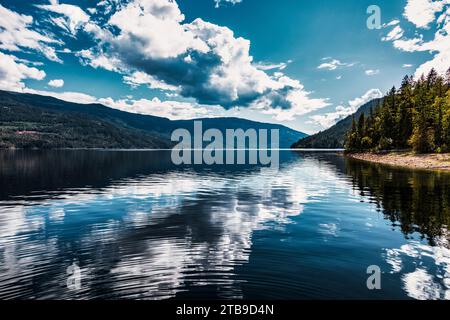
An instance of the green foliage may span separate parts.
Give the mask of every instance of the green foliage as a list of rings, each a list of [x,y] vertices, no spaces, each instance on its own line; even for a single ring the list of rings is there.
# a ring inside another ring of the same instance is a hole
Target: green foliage
[[[352,126],[352,116],[349,116],[341,120],[331,127],[326,130],[302,139],[293,145],[294,148],[327,148],[331,149],[336,148],[344,148],[348,132]],[[359,119],[361,114],[365,114],[366,118],[370,118],[367,121],[374,117],[370,117],[370,113],[373,113],[376,107],[380,101],[380,99],[375,99],[358,108],[358,111],[354,115],[354,119]],[[372,135],[369,131],[366,135],[372,138]]]
[[[88,116],[74,112],[63,112],[51,111],[25,104],[3,100],[0,104],[0,148],[48,149],[55,148],[167,148],[171,144],[164,139],[144,131],[124,127],[92,116]]]
[[[427,76],[423,76],[417,80],[407,76],[403,80],[400,89],[392,88],[375,110],[371,110],[367,119],[362,115],[358,121],[358,125],[354,124],[346,135],[346,150],[351,152],[360,151],[383,151],[387,150],[411,148],[417,153],[446,152],[450,145],[450,68],[446,78],[439,76],[433,68]]]

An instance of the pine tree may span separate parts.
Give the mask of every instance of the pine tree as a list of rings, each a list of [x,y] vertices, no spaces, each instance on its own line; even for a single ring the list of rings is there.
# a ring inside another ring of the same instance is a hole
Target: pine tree
[[[397,144],[399,148],[406,148],[408,145],[408,141],[412,134],[413,129],[412,126],[412,112],[414,104],[413,103],[413,89],[414,81],[412,77],[405,76],[403,80],[401,86],[399,94],[399,108],[397,126],[398,124],[398,131]]]
[[[352,118],[352,125],[351,130],[347,133],[345,149],[349,151],[358,151],[358,146],[357,142],[358,138],[358,132],[356,122],[354,116]]]
[[[449,88],[445,97],[444,100],[443,107],[444,105],[443,112],[443,149],[446,151],[450,151],[450,88]]]
[[[370,109],[367,117],[362,113],[357,122],[352,118],[352,127],[347,136],[346,146],[348,150],[356,151],[361,150],[378,150],[403,149],[409,146],[417,153],[450,151],[450,68],[445,77],[438,74],[435,70],[431,69],[427,76],[422,75],[416,82],[411,76],[405,76],[398,92],[394,86],[381,101],[375,109]]]
[[[410,139],[410,143],[416,153],[422,153],[431,152],[434,148],[434,144],[431,140],[434,135],[430,135],[429,128],[429,117],[428,113],[429,99],[429,92],[430,84],[433,80],[433,73],[430,71],[431,77],[429,75],[426,80],[423,75],[417,82],[414,92],[414,99],[415,107],[413,111],[413,133]]]
[[[443,132],[444,134],[443,121],[443,115],[444,103],[445,99],[440,97],[436,97],[434,105],[434,110],[435,108],[437,116],[436,114],[434,133],[434,142],[438,149],[440,150],[435,150],[441,152],[442,150],[441,146],[443,145],[444,139]]]
[[[358,121],[358,138],[362,139],[365,135],[365,117],[364,113],[361,113],[361,114]]]
[[[444,82],[447,92],[450,88],[450,68],[449,68],[446,73],[445,76]]]

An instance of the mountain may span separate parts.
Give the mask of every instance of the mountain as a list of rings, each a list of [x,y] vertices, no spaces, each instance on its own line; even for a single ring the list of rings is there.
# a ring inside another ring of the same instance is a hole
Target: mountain
[[[47,96],[10,92],[0,90],[0,148],[11,147],[34,148],[168,148],[174,145],[169,139],[173,129],[184,128],[193,133],[194,120],[171,120],[161,117],[131,113],[107,107],[100,104],[81,104],[69,102]],[[201,119],[204,131],[210,128],[217,128],[224,133],[226,129],[280,129],[280,148],[288,148],[295,142],[308,135],[281,125],[264,123],[238,118],[205,118]]]
[[[250,129],[265,129],[270,130],[275,129],[279,129],[279,147],[282,148],[287,149],[298,140],[308,136],[307,134],[292,129],[282,125],[258,122],[240,118],[235,118],[232,117],[228,118],[204,118],[192,120],[186,120],[172,121],[173,128],[170,130],[170,134],[174,128],[184,128],[193,133],[193,127],[194,121],[202,121],[202,127],[203,131],[213,128],[220,130],[225,138],[225,133],[226,129],[241,129],[245,130]],[[270,137],[268,141],[270,144]]]
[[[375,108],[380,103],[381,99],[374,99],[360,107],[357,112],[336,123],[336,124],[326,130],[299,140],[290,147],[295,148],[325,148],[329,149],[340,148],[344,148],[345,137],[352,124],[352,116],[358,119],[361,113],[368,115],[371,107]]]
[[[27,102],[22,102],[14,96],[0,92],[0,148],[40,148],[44,149],[59,148],[155,148],[168,147],[172,145],[168,139],[152,134],[143,130],[132,129],[114,124],[96,117],[88,116],[78,113],[53,110],[35,106]]]

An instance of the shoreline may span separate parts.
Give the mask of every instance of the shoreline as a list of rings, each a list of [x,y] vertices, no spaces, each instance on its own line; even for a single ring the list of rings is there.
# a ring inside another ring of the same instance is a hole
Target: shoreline
[[[350,153],[345,155],[348,157],[354,159],[370,162],[412,169],[435,170],[450,171],[450,153],[445,153],[439,154],[435,153],[431,154],[415,154],[410,151],[394,152],[386,153],[371,153],[367,152],[361,153]]]

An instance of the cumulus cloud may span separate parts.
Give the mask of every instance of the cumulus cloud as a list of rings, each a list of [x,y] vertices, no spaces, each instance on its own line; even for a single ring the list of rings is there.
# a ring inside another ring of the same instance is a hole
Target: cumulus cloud
[[[48,83],[49,86],[57,88],[60,88],[64,86],[64,80],[60,79],[52,79],[54,80],[50,80]]]
[[[407,20],[414,24],[419,28],[428,28],[431,23],[435,20],[436,13],[442,11],[444,4],[449,3],[445,0],[444,1],[422,0],[408,0],[404,11],[404,15]]]
[[[280,64],[271,64],[255,63],[250,53],[250,41],[240,37],[236,37],[231,29],[207,22],[199,18],[190,23],[184,23],[184,17],[175,1],[163,0],[136,0],[130,2],[113,12],[107,24],[109,28],[94,26],[91,20],[83,29],[92,32],[99,45],[80,51],[78,55],[84,63],[96,68],[102,68],[124,74],[124,81],[132,86],[145,85],[154,88],[177,91],[179,95],[188,98],[193,98],[201,105],[220,105],[227,109],[235,107],[251,107],[256,104],[263,109],[291,109],[290,113],[294,115],[327,105],[325,99],[311,99],[301,83],[277,72],[271,76],[266,71],[276,69],[283,70],[290,61]],[[112,27],[116,32],[109,32]]]
[[[58,1],[52,1],[52,3],[48,5],[37,5],[38,8],[57,14],[57,16],[51,18],[51,21],[58,26],[68,31],[73,34],[76,34],[76,29],[89,21],[89,15],[80,8],[74,5],[66,4],[59,4]]]
[[[23,91],[25,87],[23,80],[28,79],[42,80],[46,76],[45,72],[34,67],[30,67],[25,64],[20,62],[20,59],[18,59],[14,56],[5,54],[0,51],[0,89],[4,90],[15,91]]]
[[[19,14],[6,8],[0,4],[0,49],[11,51],[20,51],[23,49],[30,49],[38,51],[50,60],[60,62],[61,61],[56,54],[55,49],[49,45],[60,43],[60,42],[51,38],[45,34],[32,30],[33,22],[33,17],[25,15]]]
[[[385,37],[381,40],[388,41],[392,41],[395,48],[407,52],[428,52],[433,55],[432,59],[424,63],[417,68],[415,72],[415,77],[419,77],[423,74],[428,73],[433,67],[439,74],[444,74],[450,66],[450,0],[441,0],[437,1],[425,0],[408,0],[404,10],[404,17],[410,22],[414,24],[417,28],[413,38],[405,37],[403,29],[398,25]],[[429,29],[432,24],[435,28],[435,32],[433,36],[430,40],[426,40],[423,34],[420,33],[420,29]]]
[[[103,52],[94,53],[94,51],[90,49],[85,49],[75,53],[80,59],[82,64],[90,66],[94,68],[102,68],[109,71],[114,71],[118,72],[119,70],[120,60],[114,57],[109,57],[102,53]]]
[[[159,89],[178,97],[191,99],[197,107],[196,113],[206,106],[226,108],[247,107],[260,110],[280,120],[291,119],[329,105],[327,99],[313,98],[300,82],[287,76],[282,72],[291,61],[279,63],[256,63],[250,53],[251,41],[235,35],[231,29],[208,22],[199,18],[187,23],[183,14],[175,1],[169,0],[133,0],[122,2],[114,0],[106,0],[99,3],[95,10],[89,10],[92,16],[75,5],[62,4],[57,0],[53,0],[48,4],[35,5],[39,9],[48,13],[44,17],[64,33],[76,38],[83,33],[91,36],[89,46],[73,52],[80,60],[82,64],[96,68],[100,68],[121,74],[124,82],[132,87],[146,86],[152,89]],[[55,52],[67,52],[53,49],[50,45],[59,46],[64,44],[36,31],[31,30],[31,26],[37,28],[32,17],[18,14],[0,5],[0,12],[4,18],[0,23],[0,49],[13,50],[28,48],[41,51],[50,59],[61,62]],[[150,100],[152,103],[139,102],[139,106],[146,106],[158,109],[181,110],[173,107],[169,108],[162,101]],[[75,93],[53,93],[66,100],[73,98],[91,102],[96,100],[89,96],[79,96]],[[59,86],[58,82],[50,81],[48,85]],[[339,66],[351,65],[339,62]],[[226,1],[234,4],[240,1]],[[128,101],[128,105],[138,106]],[[124,106],[123,102],[114,106]],[[171,102],[171,106],[181,106]]]
[[[415,38],[411,39],[399,39],[394,41],[393,43],[395,48],[399,49],[403,51],[410,52],[421,51],[423,43],[423,39],[421,38]]]
[[[142,85],[145,85],[152,89],[158,89],[170,91],[178,91],[178,88],[175,86],[169,85],[163,82],[158,80],[152,76],[146,73],[138,71],[137,71],[130,75],[128,75],[123,77],[125,83],[129,84],[130,86],[135,87]]]
[[[335,112],[327,113],[323,115],[315,115],[310,117],[313,123],[318,124],[325,129],[330,127],[339,121],[356,112],[361,106],[374,99],[379,98],[383,96],[382,92],[378,89],[370,89],[363,95],[354,99],[349,101],[347,106],[343,106],[341,105],[336,107]]]
[[[318,69],[323,69],[331,71],[340,68],[346,67],[350,67],[354,65],[354,63],[346,63],[339,61],[341,60],[330,58],[332,57],[327,57],[322,59],[324,62],[320,64],[317,68]]]
[[[186,119],[190,119],[202,117],[207,117],[213,107],[219,112],[223,109],[218,106],[214,107],[209,106],[207,107],[188,102],[172,101],[162,101],[158,98],[151,99],[141,99],[137,100],[127,99],[123,99],[115,100],[111,98],[99,99],[98,102],[110,107],[128,112],[142,114],[152,115],[169,118],[173,120]]]
[[[282,95],[276,97],[277,93],[273,93],[273,95],[263,96],[252,103],[251,108],[257,110],[262,111],[262,113],[272,115],[275,120],[282,121],[290,121],[295,120],[296,116],[304,115],[316,110],[323,108],[330,105],[327,99],[314,99],[309,97],[310,93],[304,89],[304,86],[297,80],[291,79],[280,72],[275,75],[279,82],[284,84],[288,88],[293,88],[296,90],[290,90],[286,96]],[[279,103],[281,105],[284,103],[290,103],[290,108],[276,107]]]

